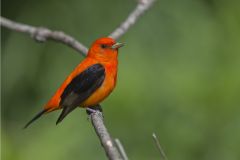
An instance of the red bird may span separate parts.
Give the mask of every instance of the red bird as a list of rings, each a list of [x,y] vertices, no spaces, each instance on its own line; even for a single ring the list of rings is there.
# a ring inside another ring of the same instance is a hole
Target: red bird
[[[63,120],[71,111],[78,107],[84,107],[84,108],[97,106],[100,102],[104,100],[112,91],[115,87],[117,78],[118,54],[118,49],[124,45],[121,43],[116,43],[114,39],[105,37],[107,38],[98,38],[92,45],[89,50],[86,58],[75,68],[58,89],[56,92],[44,107],[44,109],[40,112],[30,121],[26,124],[24,128],[28,127],[29,125],[44,114],[51,112],[55,110],[62,109],[62,111],[56,123],[57,124]]]

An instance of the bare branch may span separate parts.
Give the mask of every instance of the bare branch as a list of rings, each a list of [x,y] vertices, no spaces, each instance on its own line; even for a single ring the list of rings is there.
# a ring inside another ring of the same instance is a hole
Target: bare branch
[[[110,136],[110,135],[107,130],[104,124],[103,119],[102,113],[99,111],[95,111],[90,114],[92,124],[93,124],[95,131],[97,134],[99,138],[107,156],[110,160],[122,160],[122,158],[115,144]]]
[[[19,32],[30,34],[31,37],[36,40],[40,42],[44,42],[49,39],[52,40],[65,44],[76,50],[84,55],[86,55],[88,50],[89,49],[72,37],[68,35],[61,31],[51,31],[50,29],[41,27],[36,27],[20,23],[14,22],[6,18],[2,17],[0,19],[0,25],[6,28]]]
[[[129,29],[129,28],[133,26],[140,17],[142,15],[151,7],[156,0],[138,0],[138,4],[135,9],[131,12],[125,21],[121,23],[121,25],[112,32],[109,36],[110,37],[112,37],[114,39],[118,39],[126,33]]]
[[[121,143],[122,142],[118,139],[115,139],[116,145],[119,151],[120,152],[123,159],[124,160],[128,160],[128,158],[123,146]]]
[[[162,158],[164,159],[162,160],[168,160],[168,159],[164,151],[161,146],[159,141],[155,133],[153,133],[152,136],[156,144],[157,148],[158,149],[160,153]]]
[[[3,17],[0,17],[0,25],[6,28],[19,32],[30,34],[31,37],[36,40],[40,42],[44,42],[49,39],[59,42],[60,42],[67,45],[86,56],[88,49],[87,47],[86,47],[81,43],[69,35],[68,35],[61,31],[53,31],[47,28],[41,27],[36,27],[25,24],[15,22]],[[111,37],[115,39],[118,39],[128,31],[130,27],[132,27],[140,17],[140,16],[144,14],[146,10],[148,10],[153,4],[156,0],[138,0],[138,4],[134,10],[132,11],[124,22],[109,35],[109,37]]]

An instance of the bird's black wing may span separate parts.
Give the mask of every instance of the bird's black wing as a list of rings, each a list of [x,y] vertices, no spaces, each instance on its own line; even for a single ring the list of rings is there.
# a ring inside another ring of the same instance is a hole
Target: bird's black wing
[[[61,96],[60,106],[62,106],[63,110],[60,115],[57,121],[57,124],[63,120],[67,114],[68,114],[77,107],[84,101],[101,86],[105,78],[105,70],[103,65],[99,64],[95,64],[89,67],[74,78],[72,80],[67,86]]]

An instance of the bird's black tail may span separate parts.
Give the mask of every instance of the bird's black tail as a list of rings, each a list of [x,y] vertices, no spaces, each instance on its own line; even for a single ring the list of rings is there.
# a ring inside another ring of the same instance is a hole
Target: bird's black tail
[[[35,115],[24,127],[24,130],[26,128],[32,123],[39,118],[45,113],[49,110],[47,109],[43,109],[43,110]]]
[[[59,117],[58,118],[57,123],[56,121],[56,125],[62,121],[68,114],[76,108],[77,107],[64,107]]]

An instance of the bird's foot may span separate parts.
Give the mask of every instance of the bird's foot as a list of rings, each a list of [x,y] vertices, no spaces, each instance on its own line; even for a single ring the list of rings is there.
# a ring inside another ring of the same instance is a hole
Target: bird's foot
[[[98,110],[93,109],[89,107],[87,108],[86,109],[86,113],[89,115],[93,113],[96,113],[97,111]]]
[[[98,105],[90,107],[88,107],[86,108],[86,112],[88,115],[88,121],[91,117],[91,114],[97,114],[102,117],[103,117],[103,111],[100,105],[98,103]]]
[[[103,111],[100,105],[99,104],[95,106],[88,107],[87,106],[86,111],[89,116],[90,114],[99,112],[102,113]]]

